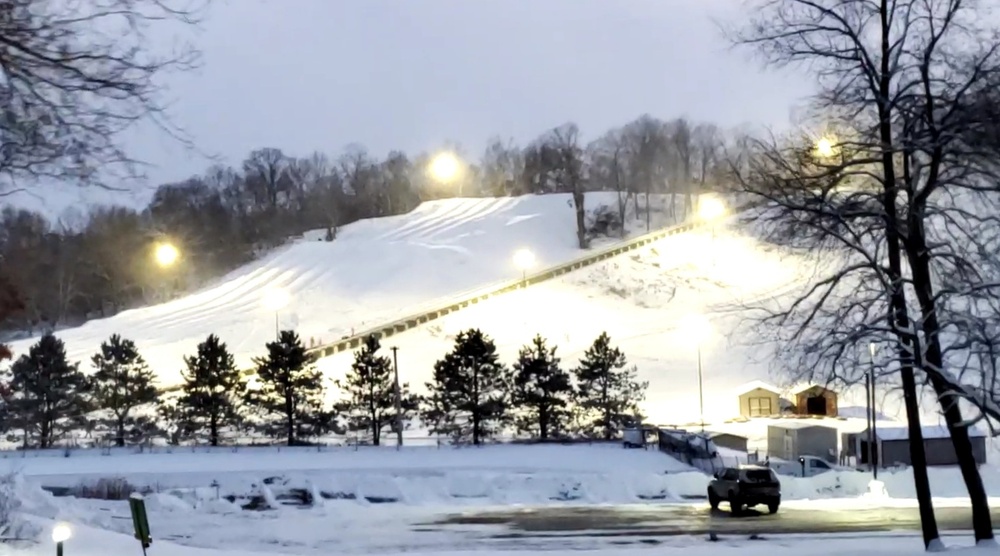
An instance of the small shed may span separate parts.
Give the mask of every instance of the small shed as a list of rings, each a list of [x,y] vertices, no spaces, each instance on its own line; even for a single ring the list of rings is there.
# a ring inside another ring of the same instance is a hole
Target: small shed
[[[737,392],[739,403],[739,415],[744,418],[770,417],[781,414],[780,392],[778,388],[759,380],[755,380],[743,385]]]
[[[709,432],[708,436],[716,446],[733,450],[745,453],[748,451],[748,438],[743,436],[724,432]]]
[[[890,427],[876,427],[877,444],[875,451],[880,468],[898,465],[912,465],[909,449],[909,432],[906,426],[892,426]],[[928,466],[951,466],[958,465],[958,459],[947,426],[921,426]],[[973,426],[969,431],[974,460],[980,465],[986,463],[986,433]],[[855,436],[856,451],[861,454],[867,454],[868,432],[867,430]]]
[[[838,417],[838,397],[837,393],[830,389],[819,385],[809,384],[793,389],[791,393],[794,399],[795,414],[800,415],[834,417]]]
[[[816,424],[808,421],[792,420],[777,424],[768,425],[767,448],[769,457],[782,459],[790,461],[796,460],[799,456],[814,456],[832,463],[837,461],[838,437],[838,431],[834,428]]]

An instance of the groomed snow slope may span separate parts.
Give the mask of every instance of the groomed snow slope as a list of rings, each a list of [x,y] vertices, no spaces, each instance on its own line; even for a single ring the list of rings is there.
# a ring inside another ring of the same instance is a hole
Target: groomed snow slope
[[[72,359],[85,362],[110,335],[118,333],[135,341],[164,386],[178,384],[183,355],[192,353],[198,343],[213,332],[229,344],[240,365],[247,365],[274,338],[275,312],[264,304],[268,293],[277,289],[286,293],[290,303],[276,313],[282,328],[295,328],[304,340],[329,341],[407,314],[465,292],[521,275],[511,262],[514,251],[527,246],[534,252],[539,269],[582,256],[576,244],[574,211],[568,194],[509,198],[454,199],[424,203],[407,215],[361,221],[343,228],[334,242],[322,241],[323,232],[314,232],[232,273],[210,287],[169,303],[123,312],[111,318],[92,321],[80,327],[59,332]],[[589,209],[614,201],[614,194],[593,193],[586,196]],[[33,339],[14,343],[15,353],[24,353]]]
[[[692,335],[694,315],[704,315],[711,327],[701,344],[705,416],[707,422],[716,424],[738,416],[738,387],[756,378],[787,387],[787,381],[771,372],[775,369],[768,350],[746,345],[751,338],[736,335],[747,314],[739,308],[767,299],[793,295],[806,287],[815,268],[812,262],[741,233],[733,219],[712,229],[701,229],[666,238],[651,246],[509,295],[482,303],[392,338],[392,345],[398,346],[401,379],[420,389],[430,379],[434,362],[451,349],[456,333],[471,327],[479,327],[496,341],[502,360],[509,364],[537,332],[557,346],[565,367],[573,367],[600,332],[605,330],[638,369],[640,377],[650,383],[646,399],[640,406],[651,423],[685,425],[699,421],[698,342]],[[330,378],[341,377],[349,367],[353,354],[344,353],[320,360],[319,365]],[[862,389],[840,393],[840,406],[865,406]],[[895,398],[889,394],[878,410],[895,420],[903,415]]]

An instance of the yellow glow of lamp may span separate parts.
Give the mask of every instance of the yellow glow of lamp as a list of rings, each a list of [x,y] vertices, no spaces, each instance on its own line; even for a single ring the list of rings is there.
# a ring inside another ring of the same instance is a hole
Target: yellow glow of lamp
[[[722,200],[714,196],[708,196],[700,199],[698,206],[698,214],[701,219],[708,221],[717,220],[726,214],[726,207]]]
[[[174,265],[180,257],[180,252],[177,247],[170,243],[161,243],[156,246],[154,254],[157,264],[162,267],[168,267]]]
[[[454,180],[458,175],[460,164],[458,159],[454,154],[446,152],[438,155],[431,161],[430,170],[433,177],[437,180],[443,183],[448,183]]]
[[[825,158],[829,158],[835,155],[836,148],[834,139],[829,137],[822,137],[816,142],[815,149],[815,153],[820,157]]]

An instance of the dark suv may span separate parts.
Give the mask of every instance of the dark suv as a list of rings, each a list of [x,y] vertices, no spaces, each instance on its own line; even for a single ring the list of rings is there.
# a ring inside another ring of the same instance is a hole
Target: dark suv
[[[780,483],[775,473],[769,467],[751,466],[742,466],[738,468],[726,468],[715,473],[715,479],[710,482],[708,489],[708,499],[712,509],[718,509],[720,501],[727,500],[734,514],[742,513],[743,507],[752,507],[762,503],[767,506],[771,514],[777,513],[780,503],[781,496]]]

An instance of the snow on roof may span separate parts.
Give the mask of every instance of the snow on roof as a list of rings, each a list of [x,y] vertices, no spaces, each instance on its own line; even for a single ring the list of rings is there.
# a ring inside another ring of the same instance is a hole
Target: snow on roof
[[[812,383],[806,383],[794,387],[790,389],[789,393],[792,395],[797,395],[815,387],[821,388],[825,390],[830,390],[827,387],[820,384]]]
[[[876,433],[879,439],[883,441],[892,441],[907,440],[909,436],[908,428],[904,426],[896,426],[892,427],[876,427]],[[928,426],[926,425],[921,427],[922,433],[924,439],[944,439],[951,437],[946,425],[938,425]],[[977,427],[970,427],[969,431],[970,437],[985,437],[986,433]],[[862,435],[867,433],[866,430]]]
[[[789,429],[802,429],[816,427],[836,429],[836,427],[822,421],[809,419],[788,419],[770,423],[767,425],[770,427],[775,427]]]
[[[759,380],[754,380],[744,384],[737,389],[737,395],[742,395],[757,389],[761,389],[778,394],[780,394],[782,390],[775,386],[766,382]]]

